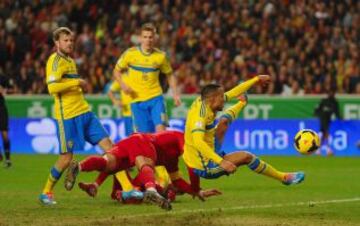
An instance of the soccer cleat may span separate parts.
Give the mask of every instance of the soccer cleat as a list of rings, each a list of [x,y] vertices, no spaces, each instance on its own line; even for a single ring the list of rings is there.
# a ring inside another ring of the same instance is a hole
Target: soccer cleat
[[[54,198],[53,193],[42,193],[44,194],[40,194],[39,199],[39,201],[42,203],[40,204],[47,205],[54,205],[58,203],[54,200]]]
[[[96,196],[97,192],[97,186],[93,183],[86,183],[80,182],[78,185],[80,189],[86,192],[89,196],[94,197]]]
[[[69,168],[68,168],[64,182],[65,189],[69,191],[72,190],[73,187],[75,183],[76,179],[76,177],[79,172],[78,162],[74,161],[73,160],[70,164]]]
[[[144,196],[143,192],[135,190],[134,188],[133,190],[126,192],[124,191],[123,190],[121,195],[123,202],[126,202],[128,200],[143,200]]]
[[[286,174],[284,181],[282,183],[286,185],[298,184],[302,182],[305,178],[305,173],[303,172],[293,172],[295,173],[290,173]]]
[[[10,160],[6,160],[4,163],[4,168],[9,168],[13,165],[12,164]]]
[[[169,201],[160,195],[158,192],[154,191],[152,191],[148,190],[144,192],[144,197],[143,201],[146,203],[153,204],[157,205],[163,209],[167,210],[171,210],[172,208],[170,201]]]

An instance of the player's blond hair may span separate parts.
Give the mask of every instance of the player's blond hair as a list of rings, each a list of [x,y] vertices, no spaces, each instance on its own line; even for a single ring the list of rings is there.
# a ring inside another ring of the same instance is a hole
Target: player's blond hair
[[[141,32],[144,31],[150,31],[154,33],[155,35],[156,33],[156,28],[154,24],[152,23],[146,23],[142,25],[141,28]]]
[[[61,34],[71,35],[74,33],[67,27],[60,27],[56,29],[53,33],[53,39],[54,41],[58,41],[60,37]]]

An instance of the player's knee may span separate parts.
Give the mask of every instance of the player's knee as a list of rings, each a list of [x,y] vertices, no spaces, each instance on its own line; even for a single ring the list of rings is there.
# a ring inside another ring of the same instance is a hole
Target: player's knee
[[[136,168],[137,166],[138,170],[141,170],[143,166],[147,165],[153,168],[154,166],[155,165],[153,160],[149,158],[142,156],[137,156],[135,160]]]
[[[252,162],[255,157],[256,159],[256,156],[249,152],[244,152],[245,156],[244,157],[244,161],[247,165],[248,164]]]
[[[57,164],[60,169],[64,169],[68,167],[70,164],[72,160],[72,155],[70,154],[63,154],[65,155],[61,155],[59,159],[58,164]]]
[[[114,156],[110,154],[105,154],[103,157],[103,158],[106,162],[106,166],[105,171],[108,173],[113,173],[116,168],[116,160]]]

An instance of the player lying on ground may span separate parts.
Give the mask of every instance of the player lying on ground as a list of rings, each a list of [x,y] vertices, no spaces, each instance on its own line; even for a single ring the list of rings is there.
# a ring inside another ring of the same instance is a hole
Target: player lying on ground
[[[222,193],[215,189],[200,189],[196,193],[192,188],[190,189],[188,184],[180,178],[178,172],[172,173],[170,176],[167,172],[166,168],[163,166],[156,166],[155,171],[155,176],[156,188],[159,193],[164,197],[172,202],[176,199],[176,195],[187,193],[193,196],[193,198],[198,197],[200,200],[205,201],[205,198],[221,194]],[[144,193],[140,192],[145,190],[140,181],[138,177],[131,179],[130,175],[126,176],[130,184],[123,188],[123,183],[120,184],[118,181],[114,181],[113,188],[111,195],[111,198],[125,204],[141,203],[143,199],[143,194]],[[97,193],[97,189],[99,186],[96,182],[92,183],[88,183],[80,182],[79,187],[84,191],[91,197],[95,197]],[[166,139],[169,141],[177,139],[174,135],[171,139]],[[182,144],[183,142],[183,132],[181,134]],[[182,153],[182,149],[179,149],[178,153]]]
[[[183,159],[188,168],[191,183],[194,187],[199,181],[198,177],[209,179],[214,179],[224,175],[234,173],[238,166],[247,165],[251,170],[278,180],[287,185],[300,183],[304,178],[304,172],[287,173],[279,171],[269,164],[264,162],[254,155],[245,151],[238,151],[228,154],[221,151],[220,147],[225,133],[231,121],[235,118],[246,103],[242,101],[227,109],[216,126],[215,121],[216,113],[224,108],[224,102],[232,98],[239,96],[253,85],[259,81],[265,83],[271,79],[266,75],[261,75],[241,84],[224,94],[223,88],[218,85],[208,85],[203,88],[201,92],[201,98],[196,99],[192,105],[188,113],[185,129],[185,142]],[[215,143],[215,136],[217,142]]]
[[[117,180],[114,180],[111,194],[111,198],[125,204],[128,203],[141,203],[143,199],[143,193],[144,189],[140,182],[138,176],[132,179],[130,175],[126,173],[124,176],[127,177],[124,179],[122,175],[119,179],[120,173],[117,173],[116,176]],[[180,188],[175,187],[171,179],[164,166],[155,166],[155,176],[156,190],[165,198],[171,201],[171,202],[175,200],[177,194],[184,194],[184,191]],[[90,197],[96,197],[98,189],[104,181],[103,175],[107,173],[100,173],[98,177],[95,182],[91,183],[79,182],[79,188],[86,192]],[[208,193],[212,190],[202,190],[198,197],[201,199],[212,195]],[[215,190],[216,194],[220,194],[221,193]],[[127,181],[125,185],[123,181]]]
[[[174,131],[165,131],[154,134],[135,134],[119,142],[108,152],[103,156],[91,156],[87,158],[79,163],[74,162],[71,164],[66,177],[66,184],[73,186],[75,182],[76,176],[79,171],[83,171],[87,172],[96,170],[104,173],[111,174],[127,169],[136,165],[139,170],[139,174],[137,179],[145,190],[144,195],[144,201],[150,203],[158,204],[162,208],[167,209],[171,209],[171,205],[169,201],[163,197],[156,191],[156,187],[153,167],[155,164],[164,166],[169,173],[171,179],[174,186],[181,192],[188,193],[201,199],[213,195],[219,194],[218,190],[212,189],[204,191],[199,190],[195,191],[192,188],[180,175],[178,165],[178,160],[183,151],[184,138],[182,133]]]
[[[183,133],[175,131],[167,131],[149,135],[151,134],[142,134],[149,138],[154,145],[157,153],[158,158],[156,164],[156,179],[157,185],[156,187],[159,193],[163,194],[164,197],[171,200],[175,199],[174,195],[177,193],[186,193],[198,197],[203,200],[208,197],[221,194],[218,190],[212,189],[203,190],[198,188],[195,192],[180,175],[178,167],[178,158],[182,155],[183,151],[184,138]],[[113,188],[112,197],[114,199],[120,200],[126,203],[128,200],[141,199],[141,195],[137,192],[134,192],[134,187],[143,187],[139,182],[139,178],[137,177],[124,187],[123,181],[127,180],[119,177],[122,187],[118,184],[115,183]],[[93,197],[97,194],[97,187],[101,185],[104,180],[104,173],[101,173],[95,183],[79,183],[79,187]],[[165,171],[160,169],[165,167]],[[116,175],[118,178],[118,173]]]

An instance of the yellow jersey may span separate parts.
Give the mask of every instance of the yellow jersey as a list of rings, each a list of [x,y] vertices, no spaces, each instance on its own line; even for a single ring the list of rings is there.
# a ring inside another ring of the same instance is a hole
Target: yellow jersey
[[[79,115],[91,111],[88,104],[84,97],[83,92],[79,85],[79,77],[77,70],[76,65],[73,59],[69,57],[63,56],[57,53],[53,53],[49,58],[46,65],[46,81],[48,88],[50,94],[54,96],[55,105],[54,107],[55,119],[68,119],[73,118]]]
[[[188,112],[185,127],[185,141],[183,158],[187,166],[204,171],[210,159],[211,160],[218,165],[224,159],[215,152],[215,138],[216,126],[215,121],[216,115],[206,103],[199,96],[192,104]],[[224,94],[225,102],[236,97],[245,92],[256,83],[260,80],[257,76],[238,85]],[[236,114],[231,117],[235,118]]]
[[[168,58],[165,53],[156,48],[154,48],[152,52],[148,54],[146,54],[142,51],[140,47],[132,47],[122,54],[117,63],[114,70],[120,71],[126,69],[129,77],[128,84],[137,94],[137,97],[131,101],[134,102],[145,101],[162,94],[162,89],[160,85],[159,76],[160,72],[164,74],[168,75],[172,73],[172,69]]]
[[[123,90],[122,91],[120,85],[118,82],[114,81],[111,85],[110,88],[111,92],[118,93],[119,93],[121,100],[121,101],[123,105],[121,109],[122,111],[122,116],[127,117],[131,117],[131,109],[130,104],[132,99],[130,95],[126,94]],[[123,75],[123,79],[128,78],[128,76],[127,75]],[[125,81],[124,79],[123,81]]]
[[[210,159],[211,160],[219,165],[222,160],[222,156],[221,158],[215,151],[215,129],[216,131],[215,118],[216,116],[212,110],[206,105],[205,101],[202,101],[201,98],[197,98],[191,106],[187,115],[186,123],[185,128],[185,142],[184,149],[183,158],[188,167],[204,170]]]

